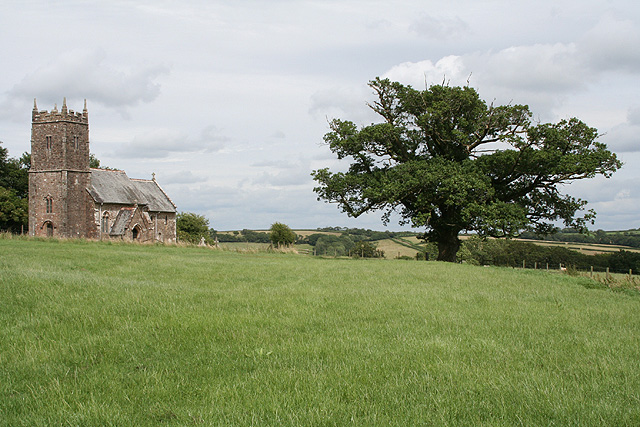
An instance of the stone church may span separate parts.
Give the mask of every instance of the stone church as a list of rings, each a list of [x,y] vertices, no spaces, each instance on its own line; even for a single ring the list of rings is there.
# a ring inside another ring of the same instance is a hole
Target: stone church
[[[33,236],[46,236],[70,238],[84,238],[105,240],[112,239],[147,242],[176,242],[176,206],[155,180],[155,173],[151,180],[131,179],[122,170],[93,169],[89,167],[90,158],[88,116],[86,101],[82,113],[67,109],[66,98],[59,112],[56,106],[51,112],[38,110],[35,99],[32,113],[31,166],[29,172],[29,234]]]

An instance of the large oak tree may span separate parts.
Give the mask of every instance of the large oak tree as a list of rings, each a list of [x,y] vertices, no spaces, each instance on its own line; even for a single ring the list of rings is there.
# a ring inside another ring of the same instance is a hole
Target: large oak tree
[[[381,122],[358,128],[353,122],[334,118],[324,139],[338,159],[349,159],[350,165],[346,172],[332,172],[327,168],[312,171],[312,175],[319,185],[314,189],[319,199],[338,204],[343,211],[354,217],[373,210],[383,210],[383,221],[387,223],[392,212],[398,212],[403,223],[426,228],[424,239],[438,244],[438,260],[455,261],[460,242],[458,236],[461,231],[473,231],[483,236],[511,237],[524,230],[545,234],[555,230],[553,223],[561,221],[568,227],[583,229],[596,215],[592,210],[578,217],[587,202],[562,193],[562,184],[599,175],[609,177],[622,163],[599,141],[597,130],[574,118],[551,124],[532,123],[532,114],[526,105],[488,106],[473,88],[435,85],[421,91],[399,83],[377,78],[369,83],[378,99],[369,106],[382,118]]]

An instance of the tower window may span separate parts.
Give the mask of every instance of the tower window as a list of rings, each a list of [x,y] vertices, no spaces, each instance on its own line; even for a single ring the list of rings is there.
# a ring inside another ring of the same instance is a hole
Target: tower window
[[[51,213],[53,212],[52,199],[51,197],[47,197],[46,200],[46,213]]]
[[[51,150],[52,146],[52,135],[51,137],[50,135],[45,137],[46,141],[46,146],[47,150]]]
[[[76,151],[79,147],[79,140],[78,136],[74,136],[73,139],[74,144],[74,148]]]

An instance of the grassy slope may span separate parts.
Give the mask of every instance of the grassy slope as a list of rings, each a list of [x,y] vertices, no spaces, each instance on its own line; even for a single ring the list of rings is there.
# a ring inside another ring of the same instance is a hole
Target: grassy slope
[[[277,254],[240,254],[206,249],[0,239],[0,425],[300,425],[637,425],[640,421],[640,298],[579,286],[581,279],[542,272],[400,261],[336,260]]]

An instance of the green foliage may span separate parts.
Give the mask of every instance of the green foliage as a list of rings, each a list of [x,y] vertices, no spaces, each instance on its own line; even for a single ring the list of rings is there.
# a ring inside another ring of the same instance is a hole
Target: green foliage
[[[432,260],[436,260],[438,255],[438,251],[437,247],[434,243],[428,242],[416,253],[416,259],[418,260],[427,261]]]
[[[278,247],[285,246],[289,246],[295,243],[297,236],[287,225],[277,222],[271,225],[269,236],[270,240],[273,245]]]
[[[90,153],[89,163],[89,167],[97,169],[100,168],[100,160],[92,153]]]
[[[570,268],[587,271],[592,267],[597,271],[605,271],[608,267],[611,272],[626,273],[630,270],[640,274],[640,253],[621,250],[613,253],[605,253],[594,255],[588,255],[567,248],[556,246],[543,246],[521,241],[498,239],[485,240],[475,236],[465,240],[459,253],[458,261],[464,262],[476,265],[489,265],[515,267],[522,267],[524,260],[525,266],[532,267],[537,264],[538,268],[544,268],[548,265],[556,270],[560,265]]]
[[[539,272],[438,263],[366,262],[216,251],[182,247],[0,238],[0,426],[74,425],[83,426],[251,426],[417,426],[632,426],[640,424],[639,298],[606,290],[584,289],[589,280]]]
[[[347,239],[342,240],[334,238],[325,239],[321,244],[320,250],[315,251],[319,254],[342,254],[339,256],[349,253],[354,242],[365,241],[377,241],[387,239],[394,239],[406,236],[415,236],[416,232],[403,232],[377,231],[368,229],[350,228],[336,226],[338,227],[323,227],[316,230],[327,233],[341,233],[338,235]],[[315,247],[320,239],[328,235],[323,233],[315,233],[300,239],[300,243],[305,243]]]
[[[16,233],[28,228],[28,171],[30,163],[30,155],[25,153],[18,159],[8,157],[8,150],[0,145],[0,230],[9,231]]]
[[[409,231],[398,232],[384,231],[379,231],[367,229],[340,227],[330,227],[318,228],[317,231],[332,232],[338,232],[342,234],[350,236],[354,240],[361,240],[374,241],[387,239],[391,238],[411,236],[415,236],[417,233]]]
[[[317,240],[315,246],[315,254],[319,256],[348,256],[354,245],[354,241],[347,235],[342,235],[338,236],[332,235],[322,235]]]
[[[264,232],[260,232],[244,229],[240,232],[245,242],[260,243],[267,243],[271,242],[271,238],[269,233]]]
[[[384,251],[377,249],[377,245],[373,243],[366,241],[357,241],[353,246],[350,251],[353,257],[360,258],[384,258]]]
[[[188,212],[179,212],[176,220],[177,236],[179,241],[192,243],[196,244],[200,243],[203,237],[207,243],[211,243],[212,240],[209,228],[209,221],[204,216]]]
[[[18,159],[8,157],[8,150],[0,146],[0,187],[10,190],[18,197],[24,199],[28,199],[28,172],[30,164],[30,155],[26,152]]]
[[[14,233],[19,233],[28,228],[28,200],[25,198],[20,198],[11,190],[1,187],[0,188],[0,230],[10,231]]]
[[[320,199],[338,204],[345,213],[355,217],[372,210],[382,210],[385,224],[393,212],[399,213],[403,223],[426,228],[425,239],[438,245],[438,260],[455,261],[460,244],[458,235],[462,230],[475,231],[483,236],[504,237],[514,236],[524,229],[546,234],[553,229],[552,222],[563,221],[568,226],[582,229],[595,216],[591,210],[581,217],[575,215],[587,202],[559,193],[560,184],[599,175],[610,176],[622,164],[598,139],[598,132],[576,119],[563,120],[556,124],[532,124],[529,108],[522,105],[488,106],[472,88],[437,85],[421,91],[388,80],[376,79],[369,83],[378,98],[370,107],[383,118],[383,122],[359,128],[352,122],[334,119],[324,140],[339,159],[350,159],[351,164],[347,172],[331,173],[328,168],[313,171],[312,175],[319,185],[314,190]],[[490,144],[500,143],[510,148],[497,150]]]
[[[262,243],[269,243],[271,242],[269,233],[263,232],[259,232],[246,229],[239,231],[232,232],[231,234],[227,233],[218,233],[215,229],[210,231],[212,238],[217,238],[219,242],[239,242]]]
[[[319,239],[327,235],[326,234],[316,233],[315,233],[304,238],[304,243],[307,243],[312,246],[316,246]]]
[[[527,239],[538,240],[542,239],[552,241],[556,241],[577,243],[598,244],[616,245],[634,247],[640,247],[640,235],[636,230],[616,231],[610,231],[598,230],[594,232],[582,233],[575,229],[570,228],[566,228],[548,235],[540,236],[533,232],[526,232],[521,234],[520,238]]]

